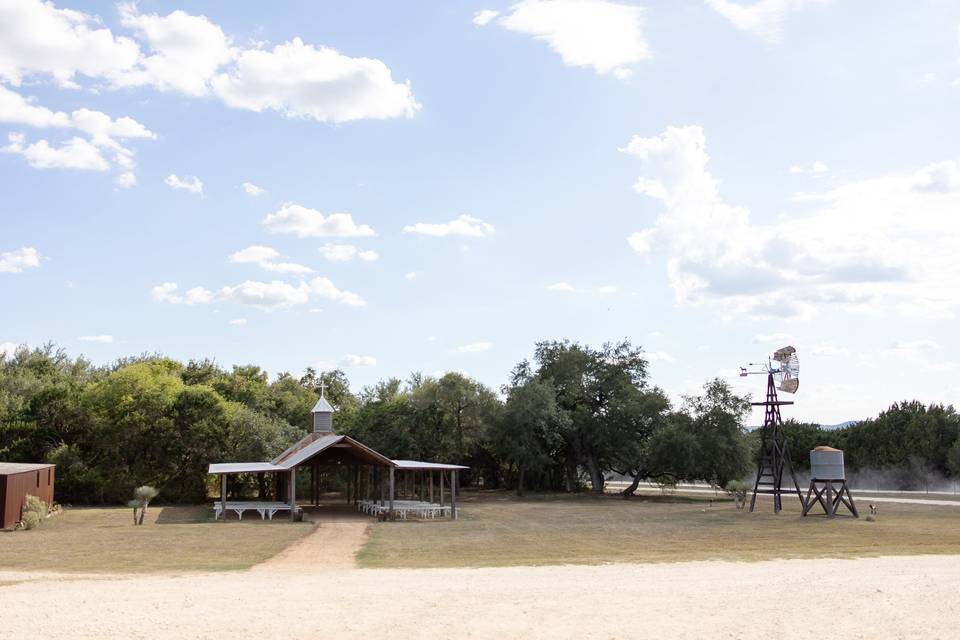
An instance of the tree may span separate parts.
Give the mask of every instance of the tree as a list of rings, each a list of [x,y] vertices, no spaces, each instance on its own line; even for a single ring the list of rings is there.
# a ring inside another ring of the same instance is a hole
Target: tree
[[[604,489],[604,473],[622,466],[625,458],[634,458],[649,437],[665,406],[665,399],[661,392],[647,389],[647,363],[641,349],[626,340],[616,343],[606,343],[598,350],[569,341],[537,343],[535,351],[535,360],[539,367],[536,374],[540,379],[551,380],[556,391],[558,406],[568,414],[570,424],[563,432],[567,490],[572,490],[576,483],[577,468],[582,465],[589,474],[592,490],[599,493]]]
[[[633,480],[622,494],[627,497],[634,494],[643,477],[666,476],[676,480],[705,481],[718,486],[725,486],[730,480],[739,479],[745,473],[749,463],[749,453],[743,423],[750,410],[749,398],[735,395],[727,383],[719,378],[704,384],[702,395],[685,397],[682,409],[668,415],[659,422],[627,475],[632,475]]]
[[[530,474],[539,474],[552,463],[554,454],[563,442],[562,431],[568,427],[569,416],[558,407],[556,400],[556,391],[549,382],[532,376],[528,364],[525,360],[515,368],[510,385],[504,389],[507,399],[501,420],[496,423],[491,435],[495,443],[494,450],[504,462],[516,468],[516,495],[523,495],[526,477]]]

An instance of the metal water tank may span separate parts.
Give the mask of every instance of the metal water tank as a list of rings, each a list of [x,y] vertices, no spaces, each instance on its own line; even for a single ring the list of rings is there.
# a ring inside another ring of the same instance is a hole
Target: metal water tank
[[[818,480],[845,480],[845,476],[843,455],[843,451],[838,449],[826,446],[819,446],[810,451],[810,459],[811,479]]]

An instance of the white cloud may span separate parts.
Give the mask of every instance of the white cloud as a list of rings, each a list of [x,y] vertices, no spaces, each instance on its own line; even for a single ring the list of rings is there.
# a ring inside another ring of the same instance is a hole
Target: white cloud
[[[560,292],[577,293],[581,292],[581,290],[577,289],[567,282],[565,281],[561,281],[545,286],[548,291]]]
[[[632,74],[628,66],[652,57],[642,31],[643,8],[637,6],[601,0],[523,0],[511,7],[511,13],[497,20],[498,24],[509,30],[529,35],[548,44],[551,49],[559,55],[567,66],[591,67],[599,74],[612,73],[621,80]]]
[[[653,226],[643,231],[650,253],[663,253],[667,259],[667,275],[679,302],[691,304],[720,303],[727,314],[750,314],[755,317],[784,317],[814,314],[821,305],[836,305],[849,310],[874,311],[885,307],[922,309],[929,316],[948,317],[960,302],[953,292],[960,275],[960,262],[955,261],[955,248],[960,241],[960,189],[917,190],[918,174],[908,173],[856,181],[807,199],[816,210],[778,223],[755,224],[745,208],[729,204],[720,196],[718,180],[709,172],[705,133],[699,126],[669,127],[663,134],[650,138],[634,137],[622,151],[642,161],[642,173],[634,189],[658,201],[664,208]],[[950,183],[932,178],[930,183]]]
[[[439,237],[453,236],[476,237],[485,237],[495,232],[494,226],[474,216],[464,214],[446,223],[418,223],[404,227],[403,232]]]
[[[355,293],[339,289],[327,277],[317,277],[307,282],[302,281],[297,285],[277,280],[266,282],[247,280],[235,286],[225,286],[215,292],[202,287],[194,287],[181,296],[176,283],[165,283],[153,287],[152,296],[155,301],[164,303],[189,305],[222,302],[250,306],[265,310],[283,309],[304,304],[313,299],[325,299],[348,306],[361,307],[367,305],[364,299]]]
[[[757,344],[778,343],[786,343],[794,339],[793,335],[786,333],[773,333],[771,334],[765,334],[755,335],[753,338],[753,342]]]
[[[546,288],[549,291],[565,293],[589,293],[591,290],[578,288],[565,281],[560,281],[555,283],[547,285]],[[614,285],[604,285],[595,288],[591,292],[602,295],[610,295],[618,292],[618,287]]]
[[[418,277],[416,272],[409,272],[404,275],[405,279],[410,280],[414,280]]]
[[[369,118],[411,117],[421,108],[413,96],[409,82],[394,82],[390,69],[380,59],[346,56],[331,48],[309,44],[295,38],[269,50],[235,47],[227,33],[206,17],[176,10],[166,15],[140,13],[135,3],[118,4],[122,26],[132,31],[136,38],[115,36],[97,17],[76,10],[58,9],[52,3],[39,0],[0,1],[0,80],[16,86],[26,77],[53,78],[62,86],[78,88],[83,78],[101,82],[96,87],[152,86],[162,91],[176,91],[189,96],[217,95],[228,106],[256,111],[275,110],[292,117],[307,117],[326,122],[340,122]]]
[[[344,367],[355,368],[367,368],[376,366],[377,360],[375,357],[367,355],[346,354],[340,361],[340,365]]]
[[[244,182],[241,186],[246,193],[251,196],[256,197],[264,194],[266,190],[252,183],[248,182]]]
[[[456,353],[479,353],[488,351],[493,348],[493,342],[481,341],[460,346],[453,350]]]
[[[731,22],[736,28],[750,33],[770,43],[781,42],[783,25],[788,12],[801,9],[806,6],[827,3],[831,0],[757,0],[748,5],[741,4],[727,0],[706,0],[706,4]]]
[[[0,253],[0,273],[20,273],[29,268],[38,268],[40,265],[40,254],[34,247],[23,247],[15,250]]]
[[[138,45],[131,38],[114,36],[109,29],[102,27],[97,18],[75,10],[56,8],[53,3],[39,0],[0,1],[0,78],[16,86],[26,75],[39,74],[52,76],[60,85],[75,86],[74,78],[78,73],[93,78],[110,76],[130,68],[135,64],[140,54]]]
[[[848,358],[851,354],[849,348],[837,346],[831,343],[823,343],[815,346],[811,351],[812,355],[821,358]]]
[[[218,74],[212,81],[214,91],[228,106],[260,112],[267,109],[275,110],[289,117],[311,118],[323,122],[344,122],[361,119],[381,119],[413,116],[420,108],[414,97],[409,83],[394,82],[390,69],[380,60],[369,58],[350,58],[329,47],[315,47],[295,38],[277,46],[272,51],[252,49],[244,51],[237,56],[235,67],[225,73]]]
[[[310,288],[313,294],[318,297],[330,300],[349,306],[366,306],[365,300],[361,297],[353,292],[340,290],[328,279],[323,277],[317,277],[310,281]]]
[[[84,108],[74,110],[69,114],[37,105],[34,101],[0,85],[0,123],[19,124],[40,128],[72,129],[88,134],[89,140],[75,137],[58,148],[54,148],[45,140],[24,147],[25,137],[21,134],[10,134],[11,144],[3,150],[24,155],[29,163],[36,168],[65,168],[106,170],[110,165],[102,153],[110,153],[115,164],[130,170],[133,166],[133,151],[117,141],[138,138],[155,139],[156,135],[140,123],[129,117],[114,119],[105,113]],[[131,186],[129,178],[117,178],[117,185],[125,188]]]
[[[483,9],[475,12],[471,22],[478,26],[485,26],[500,14],[499,11],[487,9]]]
[[[253,245],[236,252],[227,257],[230,263],[248,264],[253,263],[268,272],[290,274],[308,274],[313,272],[312,268],[300,264],[284,262],[276,262],[274,259],[280,256],[279,252],[270,247],[259,245]]]
[[[817,160],[808,166],[798,165],[792,165],[789,169],[789,173],[797,175],[798,174],[823,174],[829,172],[829,167],[824,162]]]
[[[308,302],[310,295],[310,290],[306,285],[295,286],[288,283],[276,280],[269,282],[252,281],[248,280],[236,286],[226,286],[222,288],[214,295],[213,299],[222,302],[249,306],[260,309],[267,310],[282,309]]]
[[[374,261],[378,260],[379,256],[374,250],[363,250],[353,245],[328,243],[318,249],[325,259],[332,262],[347,262],[357,258],[364,261]]]
[[[107,344],[113,343],[114,339],[112,335],[89,335],[87,336],[80,336],[78,340],[86,342],[102,343]]]
[[[229,324],[235,326],[242,326],[247,324],[248,320],[245,318],[236,318],[238,319],[233,319],[229,321]]]
[[[318,211],[304,207],[298,204],[286,203],[277,211],[266,216],[262,223],[270,233],[292,233],[301,238],[312,237],[363,237],[375,235],[373,229],[366,225],[359,225],[355,224],[351,215],[346,213],[337,213],[325,215]]]
[[[228,259],[231,263],[258,263],[271,260],[280,256],[279,252],[270,247],[259,245],[253,245],[238,251],[230,255]]]
[[[109,163],[101,154],[99,149],[84,138],[74,137],[66,141],[58,147],[51,146],[47,140],[42,139],[27,146],[25,136],[17,133],[11,133],[8,137],[9,142],[7,146],[0,148],[0,151],[22,155],[30,166],[39,169],[53,169],[58,168],[103,171],[107,171],[110,167]]]
[[[650,352],[644,352],[643,357],[650,362],[665,362],[670,363],[675,362],[675,358],[669,353],[662,351],[654,351]]]
[[[114,181],[115,186],[119,189],[127,189],[136,185],[137,180],[135,174],[132,172],[125,172],[118,175],[117,176]]]
[[[265,261],[258,264],[261,268],[268,272],[288,274],[305,274],[314,273],[313,269],[307,266],[295,263]]]
[[[29,345],[10,342],[2,342],[0,345],[0,356],[11,359],[15,356],[16,352],[22,348],[29,349]]]
[[[165,16],[154,14],[140,14],[134,2],[119,5],[122,25],[135,31],[148,46],[151,53],[142,57],[135,69],[125,70],[112,76],[117,86],[151,85],[163,91],[172,90],[191,96],[204,96],[210,92],[209,83],[221,66],[231,61],[236,54],[223,30],[204,16],[192,16],[181,10],[176,10]]]
[[[181,296],[177,292],[179,288],[177,284],[168,282],[152,287],[151,292],[152,298],[157,302],[192,305],[197,304],[208,304],[214,300],[214,293],[211,291],[202,287],[195,287],[187,291],[185,295]]]
[[[203,189],[203,184],[201,180],[195,176],[185,176],[181,178],[174,174],[169,174],[164,181],[167,185],[174,189],[186,190],[192,193],[202,195]]]
[[[940,345],[936,341],[929,339],[917,339],[915,340],[896,342],[889,350],[899,352],[907,352],[914,353],[939,349]]]
[[[960,162],[949,160],[931,164],[916,173],[914,189],[920,192],[938,194],[946,194],[952,192],[960,191]]]

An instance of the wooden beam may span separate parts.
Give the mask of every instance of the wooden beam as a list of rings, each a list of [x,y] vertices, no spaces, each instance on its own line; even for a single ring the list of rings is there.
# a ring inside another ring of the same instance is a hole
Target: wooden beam
[[[433,479],[434,475],[431,470],[429,473],[429,502],[433,504],[434,496],[434,484]]]
[[[439,475],[439,479],[440,483],[439,486],[439,490],[440,506],[444,506],[445,501],[444,498],[444,474],[443,470],[440,470]]]
[[[394,515],[394,508],[395,486],[395,469],[392,465],[389,469],[389,510],[390,518],[393,519]]]
[[[451,517],[454,521],[458,519],[457,508],[457,499],[458,477],[458,470],[452,470],[451,485]]]
[[[221,516],[224,522],[226,521],[227,512],[226,509],[227,478],[227,474],[221,474]]]
[[[291,511],[291,520],[293,523],[296,519],[296,466],[290,469],[290,486],[289,491]]]

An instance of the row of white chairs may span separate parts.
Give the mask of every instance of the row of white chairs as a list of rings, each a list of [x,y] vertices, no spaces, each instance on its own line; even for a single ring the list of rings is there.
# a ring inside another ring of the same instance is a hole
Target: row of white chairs
[[[401,519],[407,519],[408,515],[428,519],[450,516],[451,507],[446,505],[442,506],[434,503],[410,500],[394,500],[393,505],[394,514]],[[389,512],[390,506],[388,501],[382,502],[375,500],[359,500],[358,505],[358,510],[369,515],[378,516]]]
[[[247,510],[253,510],[258,512],[262,519],[267,519],[272,520],[273,516],[279,511],[291,511],[290,503],[276,502],[234,501],[225,502],[227,511],[234,511],[237,515],[239,520],[242,520],[243,513]],[[222,508],[222,502],[216,501],[213,505],[216,520],[223,517]]]

